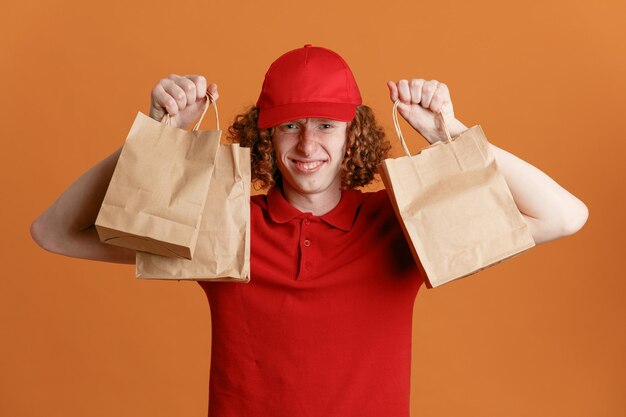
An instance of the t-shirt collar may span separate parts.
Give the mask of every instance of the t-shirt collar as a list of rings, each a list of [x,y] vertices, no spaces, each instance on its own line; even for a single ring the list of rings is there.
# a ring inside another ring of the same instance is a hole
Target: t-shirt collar
[[[272,220],[278,223],[285,223],[302,216],[308,216],[318,218],[338,229],[345,231],[350,231],[354,222],[357,213],[362,201],[362,193],[357,190],[342,190],[341,198],[337,206],[329,212],[321,216],[314,216],[310,213],[304,213],[291,205],[284,197],[282,192],[279,187],[273,187],[267,192],[268,210],[269,214]]]

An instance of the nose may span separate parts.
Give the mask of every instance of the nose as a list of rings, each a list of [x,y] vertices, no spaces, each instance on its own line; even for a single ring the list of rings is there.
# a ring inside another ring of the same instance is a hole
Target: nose
[[[305,156],[310,156],[314,154],[318,145],[317,139],[314,131],[307,127],[303,128],[300,134],[299,140],[297,146],[297,150]]]

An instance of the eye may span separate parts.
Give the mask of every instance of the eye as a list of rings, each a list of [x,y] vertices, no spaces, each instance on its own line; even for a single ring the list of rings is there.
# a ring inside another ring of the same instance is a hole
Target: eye
[[[282,130],[292,130],[297,128],[297,124],[293,123],[285,123],[280,126]]]
[[[323,123],[319,125],[322,130],[330,129],[334,127],[334,125],[329,123]]]

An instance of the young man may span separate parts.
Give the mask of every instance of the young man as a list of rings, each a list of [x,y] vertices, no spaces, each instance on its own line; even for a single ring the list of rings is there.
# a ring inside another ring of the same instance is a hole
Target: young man
[[[349,67],[339,55],[326,49],[308,45],[282,55],[268,70],[257,105],[237,117],[230,129],[231,139],[251,148],[253,178],[269,188],[268,194],[251,198],[251,283],[202,283],[212,311],[212,349],[209,410],[211,416],[409,416],[412,303],[422,282],[385,191],[367,194],[353,189],[371,182],[377,165],[388,153],[389,145],[370,108],[361,104],[361,95]],[[33,238],[47,250],[69,256],[112,262],[135,263],[133,251],[100,243],[93,225],[121,150],[117,151],[81,177],[31,225]],[[587,206],[539,170],[491,144],[499,167],[537,244],[575,233],[586,222]],[[455,116],[446,84],[416,79],[388,83],[391,100],[400,99],[399,113],[431,143],[445,137],[435,113],[443,112],[453,138],[467,129]],[[150,115],[158,121],[168,111],[174,126],[185,127],[200,114],[207,90],[217,99],[217,85],[207,85],[203,77],[170,75],[153,88]]]

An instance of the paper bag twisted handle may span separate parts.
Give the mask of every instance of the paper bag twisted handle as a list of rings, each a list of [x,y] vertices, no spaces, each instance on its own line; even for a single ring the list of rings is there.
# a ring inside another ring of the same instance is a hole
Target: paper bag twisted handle
[[[213,103],[213,108],[215,113],[216,119],[216,130],[220,130],[219,122],[219,118],[217,106],[213,96],[207,92],[206,97],[207,99],[202,113],[200,117],[197,122],[192,129],[193,132],[198,130],[203,119],[211,103]],[[166,112],[161,121],[161,122],[165,121],[165,124],[169,126],[170,122],[171,116]]]
[[[411,155],[405,141],[402,133],[400,127],[397,114],[397,108],[400,102],[399,100],[395,100],[392,112],[392,117],[394,124],[395,129],[398,137],[407,156],[411,157]],[[447,139],[450,143],[452,141],[445,119],[442,112],[438,112],[437,114],[441,118],[443,127],[446,134]]]

